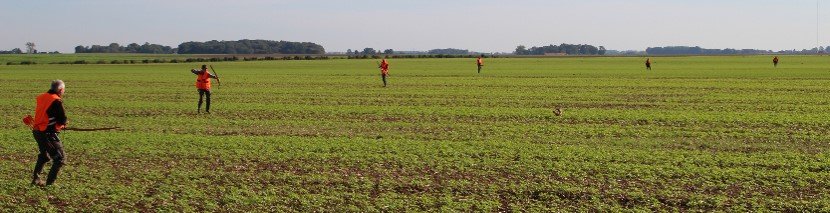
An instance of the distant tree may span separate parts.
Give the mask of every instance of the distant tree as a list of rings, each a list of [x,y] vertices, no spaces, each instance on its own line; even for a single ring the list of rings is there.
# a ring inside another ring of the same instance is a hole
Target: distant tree
[[[109,53],[120,53],[122,52],[121,47],[119,44],[115,43],[112,43],[107,47],[106,52]]]
[[[32,42],[28,42],[24,45],[26,45],[26,53],[29,54],[36,53],[36,48],[35,50],[36,45]]]
[[[385,51],[384,49],[384,54],[394,54],[394,50],[392,49],[386,49]]]
[[[530,54],[530,53],[524,45],[518,45],[514,53],[517,55],[526,55]]]
[[[364,48],[364,51],[363,49],[362,54],[367,55],[373,55],[377,53],[377,51],[372,48]]]
[[[598,55],[605,55],[607,51],[605,47],[603,46],[599,46],[598,53],[597,51]]]
[[[126,46],[124,51],[128,53],[138,53],[140,49],[141,46],[136,43],[132,43]]]
[[[347,55],[351,55],[352,54],[352,50],[350,49],[348,49],[346,53]]]

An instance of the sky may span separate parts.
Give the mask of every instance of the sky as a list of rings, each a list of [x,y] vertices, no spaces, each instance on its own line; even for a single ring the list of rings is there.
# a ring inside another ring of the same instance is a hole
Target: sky
[[[601,46],[615,50],[643,50],[648,47],[667,46],[698,46],[709,48],[763,49],[767,50],[808,49],[820,45],[830,45],[830,0],[821,0],[819,13],[816,0],[539,0],[269,0],[242,0],[232,1],[198,0],[0,0],[0,50],[25,49],[25,42],[34,42],[39,51],[58,51],[71,54],[76,46],[140,43],[147,42],[175,47],[182,42],[193,41],[254,39],[312,42],[323,45],[328,52],[343,52],[349,49],[363,49],[426,50],[440,48],[456,48],[482,52],[512,52],[518,45],[535,46],[565,43]]]

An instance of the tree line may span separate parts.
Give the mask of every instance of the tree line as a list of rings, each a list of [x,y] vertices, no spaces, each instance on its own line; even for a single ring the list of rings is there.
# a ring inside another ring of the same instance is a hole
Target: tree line
[[[578,55],[604,55],[607,50],[602,46],[597,47],[592,45],[582,44],[569,44],[563,43],[559,45],[551,45],[539,47],[532,47],[529,49],[523,45],[518,46],[513,54],[520,55],[543,55],[552,53],[555,54]]]
[[[355,50],[349,49],[347,50],[346,55],[371,55],[384,54],[388,55],[399,54],[419,54],[442,55],[468,55],[472,53],[469,50],[463,49],[445,48],[447,49],[433,49],[425,52],[419,51],[411,51],[397,52],[392,49],[387,49],[383,51],[376,50],[373,48],[365,48],[361,51],[355,48]]]
[[[353,52],[352,49],[348,49],[346,53],[348,55],[367,55],[386,54],[391,55],[397,53],[392,49],[387,49],[381,52],[381,51],[376,50],[373,48],[364,48],[363,51],[357,50],[356,48]]]
[[[161,45],[157,44],[151,44],[146,42],[140,46],[136,43],[131,43],[126,46],[122,46],[117,43],[112,43],[106,46],[99,45],[85,46],[80,45],[75,47],[75,53],[141,53],[164,54],[170,54],[175,53],[175,49],[168,46]]]
[[[686,46],[668,46],[664,47],[650,47],[646,49],[646,53],[650,55],[738,55],[761,54],[772,54],[776,53],[781,54],[809,54],[826,53],[830,52],[830,46],[826,47],[818,47],[810,49],[795,50],[782,50],[778,51],[751,49],[734,49],[730,48],[722,49],[708,49],[697,46],[692,47]]]
[[[650,47],[646,49],[646,53],[650,55],[721,55],[744,54],[759,54],[774,53],[769,50],[745,49],[740,49],[742,50],[728,48],[726,49],[710,49],[702,48],[698,46],[693,47],[685,46],[667,46],[665,47]]]
[[[325,54],[325,50],[321,45],[309,42],[295,42],[283,41],[261,40],[249,40],[245,39],[236,41],[219,41],[215,40],[204,42],[186,42],[179,45],[177,49],[177,53],[182,54]]]
[[[141,45],[134,43],[124,46],[117,43],[112,43],[106,46],[100,45],[84,46],[80,45],[75,48],[75,53],[141,53],[164,54],[171,54],[175,53],[182,54],[324,54],[325,50],[322,46],[314,43],[306,42],[273,41],[269,40],[249,40],[248,39],[235,41],[219,41],[215,40],[204,42],[199,42],[191,41],[180,44],[177,48],[156,44],[145,43]]]
[[[2,50],[0,50],[0,54],[21,54],[24,52],[19,48],[15,48],[13,49],[8,51]]]
[[[272,56],[260,57],[240,57],[236,56],[224,57],[208,57],[186,58],[176,58],[170,59],[160,58],[136,60],[103,60],[103,59],[95,61],[80,60],[68,61],[52,61],[47,64],[139,64],[162,63],[182,63],[205,62],[240,61],[238,60],[247,61],[283,60],[326,60],[331,59],[327,56],[314,56],[308,55],[300,57],[296,55],[294,56],[290,56],[276,57]],[[34,65],[39,63],[36,61],[28,60],[17,62],[7,62],[6,65]]]

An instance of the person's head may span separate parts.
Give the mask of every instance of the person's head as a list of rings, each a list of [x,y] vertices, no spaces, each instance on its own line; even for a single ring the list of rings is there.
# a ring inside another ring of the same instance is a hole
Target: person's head
[[[61,96],[64,94],[65,90],[65,85],[63,81],[61,80],[54,80],[53,82],[52,80],[51,86],[49,92],[56,94],[59,96]]]
[[[204,65],[201,66],[201,70],[206,70],[207,69],[207,65],[202,64]]]

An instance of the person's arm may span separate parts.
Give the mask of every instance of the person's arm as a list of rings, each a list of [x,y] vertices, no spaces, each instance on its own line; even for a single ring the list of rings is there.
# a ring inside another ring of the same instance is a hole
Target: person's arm
[[[191,72],[196,75],[202,74],[200,73],[203,71],[200,70],[192,69]]]
[[[61,100],[55,100],[52,104],[47,110],[47,116],[50,118],[54,118],[54,120],[49,122],[51,123],[54,122],[54,125],[56,129],[61,129],[66,126],[67,122],[67,119],[63,105]]]

